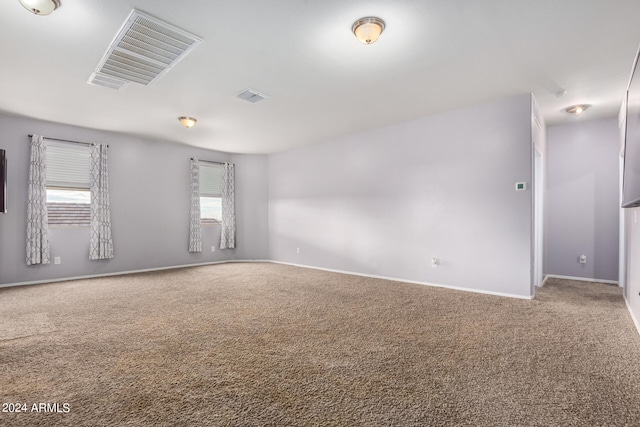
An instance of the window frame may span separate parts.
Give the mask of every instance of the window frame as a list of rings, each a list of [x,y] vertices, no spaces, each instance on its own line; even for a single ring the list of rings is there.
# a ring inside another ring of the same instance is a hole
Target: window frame
[[[221,212],[220,214],[220,218],[212,217],[206,217],[202,215],[203,211],[203,199],[217,199],[221,209],[222,175],[223,168],[222,165],[215,163],[202,161],[199,166],[200,194],[199,192],[200,202],[200,222],[202,226],[208,226],[219,225],[221,222]]]
[[[50,228],[90,227],[90,216],[87,222],[85,211],[78,217],[78,204],[85,210],[91,206],[90,170],[91,164],[91,147],[87,145],[71,143],[44,138],[45,145],[47,150],[47,180],[46,185],[48,210],[52,210],[52,205],[67,203],[74,206],[73,210],[69,209],[65,216],[56,218],[53,223],[50,215],[47,223]],[[49,201],[49,190],[62,191],[80,191],[89,193],[89,203],[57,202]],[[80,222],[73,221],[80,218]],[[68,168],[74,168],[71,172]]]

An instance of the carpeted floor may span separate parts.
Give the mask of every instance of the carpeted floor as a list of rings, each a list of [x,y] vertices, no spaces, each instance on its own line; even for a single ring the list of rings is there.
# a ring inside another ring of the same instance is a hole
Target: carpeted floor
[[[27,413],[0,413],[1,426],[636,426],[640,425],[640,338],[627,311],[619,287],[560,280],[549,281],[533,302],[263,263],[219,265],[0,290],[0,400],[5,411],[16,409],[8,403],[26,403]]]

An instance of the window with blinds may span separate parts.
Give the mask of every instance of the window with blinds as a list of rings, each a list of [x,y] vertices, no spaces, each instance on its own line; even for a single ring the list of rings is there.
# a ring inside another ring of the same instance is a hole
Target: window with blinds
[[[90,180],[90,163],[91,151],[89,146],[79,144],[59,142],[45,139],[47,154],[47,190],[48,224],[55,226],[89,226],[91,213]]]
[[[223,170],[222,165],[204,162],[200,162],[200,192],[201,222],[204,224],[215,224],[221,222],[221,212],[222,172]]]
[[[90,189],[90,162],[91,152],[89,146],[45,140],[47,153],[47,187],[52,188],[86,190]]]

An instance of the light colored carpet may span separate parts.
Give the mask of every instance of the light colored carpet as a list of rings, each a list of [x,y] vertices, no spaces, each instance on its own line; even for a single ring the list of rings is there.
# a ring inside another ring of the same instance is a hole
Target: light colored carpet
[[[210,266],[0,290],[0,402],[28,404],[28,413],[0,413],[1,426],[511,426],[640,426],[640,338],[627,311],[619,287],[560,280],[549,281],[533,302],[271,264],[244,263]],[[69,413],[30,412],[33,403],[69,404]]]

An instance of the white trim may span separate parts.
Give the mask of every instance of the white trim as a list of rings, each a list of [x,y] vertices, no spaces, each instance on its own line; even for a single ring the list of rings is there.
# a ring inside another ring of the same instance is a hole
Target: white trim
[[[545,275],[543,280],[541,284],[540,283],[539,287],[543,287],[546,283],[547,281],[550,277],[550,275]]]
[[[636,318],[628,301],[627,298],[624,298],[626,306],[634,323],[639,334],[640,336],[640,321]]]
[[[365,277],[387,280],[396,282],[416,284],[462,291],[505,297],[520,299],[532,300],[533,296],[526,296],[490,291],[480,290],[447,285],[400,279],[386,276],[372,275],[341,270],[310,266],[306,265],[269,260],[224,260],[203,263],[189,264],[127,271],[110,273],[80,276],[14,283],[4,284],[0,284],[0,288],[33,285],[59,282],[91,278],[105,277],[139,273],[201,266],[232,263],[245,263],[260,262],[278,264],[318,270]],[[553,275],[546,275],[541,285],[542,287],[549,278],[553,278],[566,279],[590,282],[617,284],[617,281],[601,280],[569,276]],[[640,322],[634,315],[629,304],[628,300],[624,298],[627,308],[639,334],[640,334]]]
[[[262,262],[294,266],[304,268],[313,269],[351,275],[387,280],[397,282],[444,288],[449,289],[490,295],[520,299],[533,300],[533,296],[525,296],[507,293],[482,290],[440,284],[409,280],[386,276],[374,275],[360,273],[348,271],[333,269],[269,260],[223,260],[203,263],[190,264],[135,270],[89,275],[60,278],[39,280],[33,281],[4,284],[0,284],[0,288],[43,284],[75,280],[123,275],[157,271],[201,266],[231,263],[241,263]]]
[[[579,277],[572,276],[568,276],[549,274],[545,279],[549,278],[553,278],[573,280],[580,281],[598,283],[613,284],[618,285],[618,281],[599,279]]]
[[[371,278],[387,280],[397,282],[414,284],[463,291],[485,294],[496,296],[506,297],[520,299],[532,300],[534,296],[525,296],[513,294],[475,289],[439,284],[417,281],[403,279],[385,276],[373,275],[355,272],[305,265],[278,261],[271,261],[271,263],[298,267],[325,271]]]
[[[201,263],[180,265],[134,270],[100,274],[89,275],[40,280],[25,282],[12,283],[4,284],[0,284],[0,288],[43,284],[60,282],[84,279],[105,277],[148,272],[183,268],[210,265],[232,263],[271,262],[268,260],[223,260],[221,261],[216,261]]]

